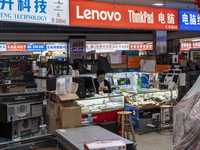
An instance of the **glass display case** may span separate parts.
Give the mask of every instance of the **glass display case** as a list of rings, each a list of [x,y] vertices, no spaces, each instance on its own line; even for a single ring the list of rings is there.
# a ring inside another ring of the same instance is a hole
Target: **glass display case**
[[[156,73],[136,72],[123,72],[119,73],[106,73],[106,80],[108,80],[113,90],[113,92],[122,92],[125,98],[125,105],[130,106],[140,107],[157,106],[162,103],[166,103],[170,102],[170,104],[176,103],[176,101],[178,97],[178,85],[174,85],[173,89],[169,90],[168,89],[164,84],[159,82],[160,74],[161,73]],[[94,100],[90,101],[92,102],[83,103],[82,101],[83,111],[86,113],[92,111],[98,111],[103,110],[98,106],[100,105],[92,105],[97,102]],[[107,98],[102,98],[102,100],[96,100],[100,102],[98,103],[103,103],[103,104],[109,100],[108,96]],[[86,76],[95,77],[95,75],[91,74]]]
[[[95,94],[95,96],[93,97],[88,97],[84,99],[81,99],[77,100],[78,104],[82,107],[82,114],[87,114],[103,112],[117,110],[124,109],[124,97],[120,92],[118,93],[114,92],[110,94]]]
[[[173,91],[166,90],[152,89],[148,89],[144,90],[144,88],[141,93],[132,93],[124,92],[125,100],[125,105],[128,106],[141,107],[139,108],[143,107],[158,106],[162,103],[174,103],[176,100],[178,96],[178,94],[177,90],[171,90]]]

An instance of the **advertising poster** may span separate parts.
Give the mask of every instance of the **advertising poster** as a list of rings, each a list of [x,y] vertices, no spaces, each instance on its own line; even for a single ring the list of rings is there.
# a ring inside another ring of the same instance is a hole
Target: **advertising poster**
[[[74,38],[70,39],[70,61],[72,64],[73,60],[74,59],[79,59],[86,58],[86,40],[85,38],[73,39]]]

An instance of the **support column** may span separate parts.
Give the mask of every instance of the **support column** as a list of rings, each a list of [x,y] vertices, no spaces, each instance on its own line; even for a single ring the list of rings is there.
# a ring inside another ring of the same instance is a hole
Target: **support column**
[[[153,48],[155,52],[156,55],[159,55],[161,53],[167,53],[167,31],[163,30],[157,30],[153,32]]]

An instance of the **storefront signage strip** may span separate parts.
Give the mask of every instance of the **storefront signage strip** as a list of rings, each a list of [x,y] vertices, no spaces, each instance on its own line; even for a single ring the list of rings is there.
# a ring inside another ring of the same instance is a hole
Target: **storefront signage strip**
[[[6,51],[26,51],[26,44],[7,44],[6,47]]]
[[[180,30],[198,31],[200,31],[200,14],[199,16],[198,11],[184,10],[179,10],[179,18],[180,26]]]
[[[46,45],[44,44],[27,44],[27,51],[46,51]]]
[[[180,51],[189,51],[191,49],[195,49],[200,48],[200,42],[184,42],[186,43],[181,43]]]
[[[178,10],[174,9],[157,8],[149,7],[137,6],[117,4],[99,2],[83,1],[72,1],[74,0],[70,1],[70,25],[73,26],[83,26],[100,27],[123,28],[127,28],[148,29],[152,29],[173,30],[179,30],[178,14]]]
[[[69,25],[69,0],[1,0],[0,3],[0,21],[9,21],[18,22],[37,23],[46,24],[65,25]]]

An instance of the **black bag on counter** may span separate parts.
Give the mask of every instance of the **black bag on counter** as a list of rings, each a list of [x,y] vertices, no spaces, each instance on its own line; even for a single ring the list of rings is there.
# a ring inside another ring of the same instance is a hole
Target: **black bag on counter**
[[[105,57],[100,57],[97,59],[98,65],[100,70],[104,70],[106,73],[111,72],[111,67],[109,63],[107,58]]]
[[[98,69],[98,65],[97,60],[80,60],[82,61],[78,62],[78,69],[80,73],[81,74],[92,73],[96,73]]]

